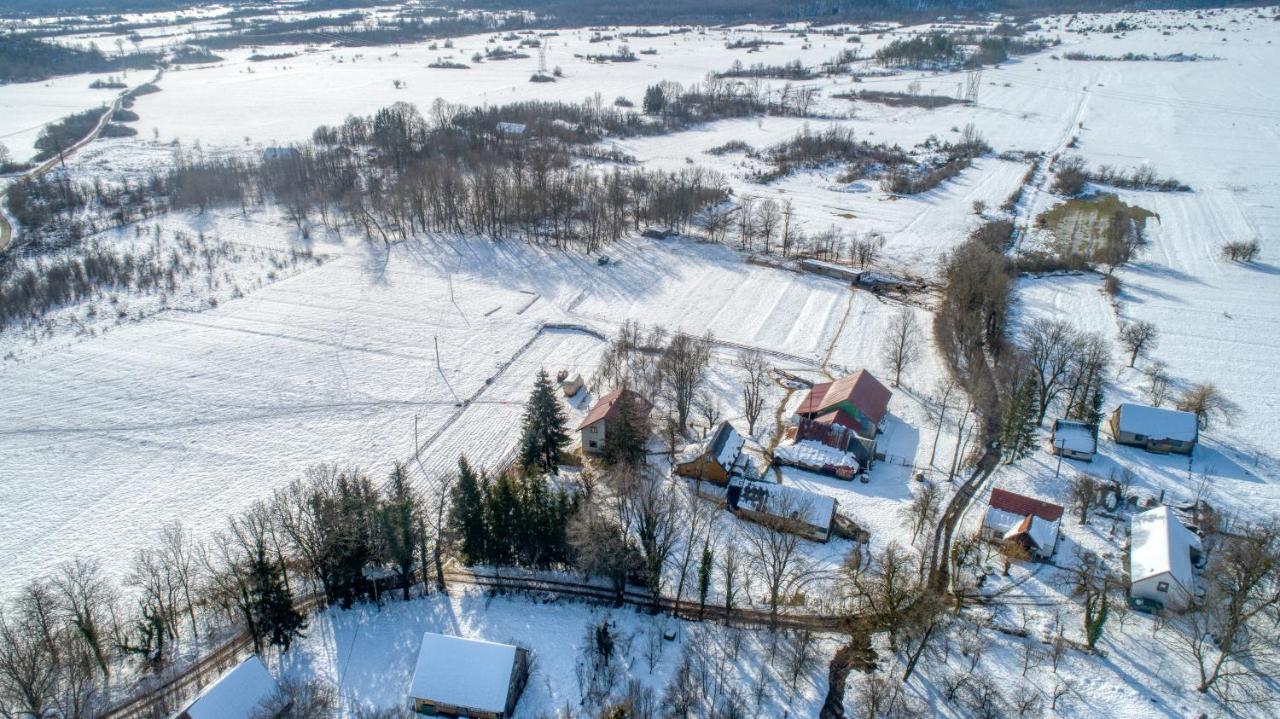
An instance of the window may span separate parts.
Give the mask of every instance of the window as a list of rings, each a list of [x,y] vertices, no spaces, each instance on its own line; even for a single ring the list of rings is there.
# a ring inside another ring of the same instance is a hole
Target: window
[[[1168,592],[1169,586],[1169,582],[1160,581],[1157,585],[1157,591],[1164,593]]]
[[[598,445],[597,441],[593,440],[589,440],[589,447],[594,448],[596,448]]]
[[[1148,440],[1146,436],[1142,434],[1135,433],[1134,437],[1135,441],[1139,441],[1139,442]]]

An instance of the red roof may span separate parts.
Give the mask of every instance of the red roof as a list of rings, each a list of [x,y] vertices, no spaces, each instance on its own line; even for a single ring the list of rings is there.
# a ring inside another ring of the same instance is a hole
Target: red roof
[[[864,414],[872,423],[879,425],[885,416],[892,393],[872,375],[864,369],[855,374],[844,377],[832,382],[816,384],[812,387],[797,412],[802,415],[825,414],[846,400]]]
[[[590,410],[578,427],[579,431],[599,421],[613,419],[620,409],[619,400],[625,392],[633,407],[639,410],[640,415],[647,416],[653,405],[641,395],[633,391],[625,389],[617,389],[601,397]]]
[[[998,488],[993,488],[989,502],[990,506],[997,509],[1021,516],[1033,515],[1049,522],[1057,522],[1063,514],[1063,507],[1055,504]]]

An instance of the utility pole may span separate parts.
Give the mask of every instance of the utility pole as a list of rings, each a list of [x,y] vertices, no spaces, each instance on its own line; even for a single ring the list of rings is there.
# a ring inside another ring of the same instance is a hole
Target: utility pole
[[[972,104],[977,104],[979,96],[979,92],[982,73],[981,67],[967,72],[966,77],[965,100]]]

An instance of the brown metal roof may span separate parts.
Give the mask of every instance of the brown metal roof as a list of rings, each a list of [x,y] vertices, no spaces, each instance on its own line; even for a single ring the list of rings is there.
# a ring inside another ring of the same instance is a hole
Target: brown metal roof
[[[806,415],[825,414],[842,402],[848,401],[876,425],[883,421],[892,393],[872,375],[864,369],[856,373],[831,382],[816,384],[812,387],[798,410],[798,414]]]
[[[615,417],[620,408],[619,398],[625,393],[640,416],[647,416],[652,408],[652,404],[640,394],[627,389],[617,389],[601,397],[592,407],[584,419],[578,426],[579,431],[601,420],[609,420]]]
[[[1049,522],[1057,522],[1063,514],[1063,507],[1055,504],[994,487],[988,504],[994,508],[1022,516],[1033,515]]]

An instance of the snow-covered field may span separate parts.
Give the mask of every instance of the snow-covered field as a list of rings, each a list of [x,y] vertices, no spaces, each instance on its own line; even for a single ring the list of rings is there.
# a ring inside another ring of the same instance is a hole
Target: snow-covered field
[[[34,343],[14,332],[0,337],[0,383],[0,596],[75,555],[94,556],[116,576],[163,525],[178,519],[201,535],[321,461],[358,466],[378,477],[414,455],[415,424],[426,473],[449,471],[462,453],[482,466],[496,466],[513,451],[522,404],[539,369],[592,375],[608,334],[626,319],[717,337],[711,387],[731,419],[740,420],[733,360],[741,345],[766,351],[776,366],[814,380],[864,367],[881,373],[884,335],[899,304],[832,280],[749,262],[732,248],[684,239],[630,239],[605,249],[612,262],[517,243],[434,237],[381,249],[350,236],[303,239],[273,210],[161,217],[164,230],[205,231],[226,240],[278,250],[306,245],[326,261],[202,311],[167,311],[96,334]],[[1021,279],[1016,320],[1055,316],[1114,340],[1121,321],[1151,320],[1162,334],[1149,360],[1166,362],[1177,386],[1212,380],[1240,409],[1232,422],[1213,425],[1190,462],[1103,443],[1092,465],[1065,461],[1062,473],[1133,470],[1138,491],[1183,503],[1201,495],[1229,513],[1248,519],[1280,512],[1280,458],[1270,438],[1280,415],[1280,261],[1280,84],[1280,23],[1231,10],[1211,28],[1160,29],[1193,20],[1192,13],[1148,13],[1146,29],[1082,35],[1066,29],[1107,22],[1095,16],[1047,19],[1040,24],[1064,45],[983,71],[978,103],[930,110],[848,102],[828,95],[860,88],[844,77],[818,79],[820,119],[777,118],[721,121],[676,134],[611,142],[649,166],[673,169],[694,163],[724,172],[736,194],[793,201],[801,229],[884,234],[884,268],[932,278],[939,258],[979,224],[974,201],[995,209],[1022,183],[1027,164],[988,156],[930,193],[894,199],[872,182],[841,184],[834,169],[806,171],[764,186],[748,180],[753,161],[704,151],[735,139],[762,149],[807,127],[848,126],[864,139],[912,146],[933,135],[946,140],[972,122],[996,150],[1075,154],[1092,166],[1149,167],[1193,186],[1193,193],[1118,192],[1123,201],[1153,211],[1147,252],[1117,273],[1124,289],[1113,301],[1096,273]],[[248,51],[229,51],[225,62],[165,74],[161,92],[137,99],[138,137],[96,143],[70,163],[73,172],[127,178],[173,161],[174,141],[212,153],[236,153],[306,139],[314,128],[397,101],[496,104],[525,99],[640,98],[645,86],[662,79],[692,82],[733,62],[824,62],[849,45],[837,39],[751,29],[629,39],[632,49],[657,48],[634,63],[594,64],[572,57],[622,44],[588,42],[590,30],[569,30],[549,39],[548,63],[567,75],[554,85],[529,84],[537,58],[483,63],[468,70],[427,69],[427,62],[450,55],[464,62],[490,44],[488,35],[458,39],[455,47],[314,48],[280,62],[248,63]],[[389,704],[424,628],[531,643],[543,657],[520,714],[550,713],[573,699],[573,642],[601,610],[464,595],[316,617],[302,646],[281,661],[281,670],[329,677],[356,706]],[[900,510],[911,498],[915,469],[944,476],[958,438],[952,424],[935,441],[929,416],[943,367],[931,349],[896,388],[881,449],[889,456],[863,485],[787,469],[783,481],[837,498],[841,512],[871,531],[872,547],[913,540]],[[1105,660],[1073,656],[1070,672],[1082,682],[1066,716],[1186,716],[1213,709],[1188,691],[1190,667],[1157,638],[1148,619],[1136,618],[1107,636]],[[22,159],[42,124],[104,99],[79,76],[0,88],[0,138]],[[1068,582],[1054,566],[1018,567],[986,589],[1028,596],[1031,627],[1043,635],[1055,610],[1080,631]],[[1066,503],[1055,459],[1040,452],[995,474],[991,484]],[[1068,565],[1075,546],[1122,558],[1123,522],[1078,524],[1067,517],[1056,561]],[[908,73],[864,80],[862,87],[955,95],[964,73]],[[1184,52],[1212,58],[1195,62],[1082,62],[1059,59],[1068,50],[1100,54]],[[1006,637],[982,661],[992,677],[1018,682],[1017,640]],[[780,402],[784,419],[803,394],[773,387],[755,439],[768,446]],[[1115,370],[1106,407],[1141,398],[1139,370]],[[1262,241],[1261,259],[1247,267],[1218,257],[1223,242],[1256,238]],[[761,34],[782,42],[749,55],[724,49],[726,38]],[[688,634],[682,633],[645,680],[659,690]],[[1031,218],[1059,201],[1045,191],[1026,194],[1018,216]],[[837,541],[808,551],[832,569],[851,545]],[[790,707],[794,715],[812,716],[820,689],[813,684]],[[1022,621],[1014,607],[989,610],[1003,626]],[[926,334],[931,318],[926,294],[913,309]],[[940,707],[934,678],[912,688]],[[645,632],[644,621],[619,611],[628,631]],[[864,55],[893,38],[865,35]],[[965,518],[974,527],[984,502],[980,496]],[[577,420],[590,397],[579,396],[569,410]],[[99,240],[124,243],[129,228]]]

